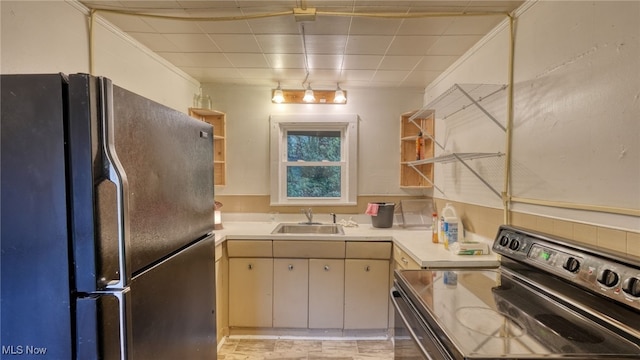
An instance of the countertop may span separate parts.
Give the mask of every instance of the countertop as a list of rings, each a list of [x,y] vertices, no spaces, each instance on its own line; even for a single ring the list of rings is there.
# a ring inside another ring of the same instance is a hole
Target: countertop
[[[498,254],[493,253],[486,255],[456,255],[445,249],[443,244],[435,244],[431,241],[432,235],[431,230],[423,229],[406,229],[396,226],[389,228],[375,228],[368,224],[361,224],[357,227],[343,227],[345,235],[287,234],[271,234],[272,230],[277,226],[279,222],[239,221],[234,222],[225,222],[222,230],[215,230],[216,243],[234,239],[257,240],[278,240],[282,239],[297,240],[303,239],[312,240],[370,241],[391,241],[405,252],[424,268],[467,267],[496,267],[500,264]],[[467,233],[466,239],[476,241],[482,241],[491,244],[492,239],[481,238],[476,235]]]

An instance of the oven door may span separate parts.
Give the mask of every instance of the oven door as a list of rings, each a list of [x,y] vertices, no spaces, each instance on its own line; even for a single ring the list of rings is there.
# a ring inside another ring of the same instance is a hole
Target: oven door
[[[437,360],[448,360],[453,358],[444,352],[435,335],[415,308],[400,288],[393,287],[390,292],[390,296],[394,309],[394,329],[393,333],[394,353],[394,359],[399,360],[416,360],[420,359]]]

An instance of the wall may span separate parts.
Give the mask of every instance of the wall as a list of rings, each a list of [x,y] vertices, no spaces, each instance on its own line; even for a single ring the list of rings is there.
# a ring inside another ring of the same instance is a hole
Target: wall
[[[1,42],[0,69],[2,74],[33,73],[86,73],[90,73],[89,40],[89,18],[85,7],[74,1],[4,1],[0,2],[1,22]],[[105,21],[98,18],[94,31],[95,39],[94,74],[110,78],[115,84],[185,113],[192,102],[193,94],[198,91],[199,85],[197,81],[165,61]]]
[[[513,223],[635,255],[640,256],[640,164],[640,36],[640,2],[554,2],[543,1],[524,4],[517,14],[516,31],[511,196],[525,200],[543,200],[541,205],[513,202]],[[502,25],[426,89],[425,104],[456,83],[508,83],[508,27]],[[502,207],[501,199],[488,191],[460,165],[436,165],[436,184],[444,189],[446,196],[435,192],[440,208],[447,200],[456,202],[460,208],[479,206],[494,214],[487,218],[479,212],[463,220],[472,229],[479,223],[493,223],[494,230],[502,220],[492,211]],[[456,152],[479,148],[486,151],[490,143],[498,151],[505,151],[505,134],[487,121],[480,125],[465,126],[470,120],[464,117],[456,120],[439,121],[438,139]],[[502,191],[504,182],[500,177],[505,168],[504,163],[477,161],[473,164]],[[506,124],[506,97],[489,106]],[[591,210],[570,209],[558,206],[567,203],[576,208],[584,205]]]
[[[423,94],[423,89],[347,89],[348,102],[344,105],[328,104],[272,104],[271,99],[271,88],[265,87],[215,84],[203,84],[203,92],[211,96],[214,109],[227,113],[227,186],[216,188],[216,199],[225,204],[225,211],[258,212],[269,212],[268,201],[270,191],[269,144],[269,114],[300,113],[359,114],[358,185],[359,205],[353,209],[340,208],[337,212],[364,212],[363,204],[372,199],[394,199],[400,196],[417,196],[432,195],[430,190],[412,193],[399,189],[399,151],[400,147],[399,134],[400,114],[420,107]],[[278,208],[279,212],[299,211],[299,209]]]

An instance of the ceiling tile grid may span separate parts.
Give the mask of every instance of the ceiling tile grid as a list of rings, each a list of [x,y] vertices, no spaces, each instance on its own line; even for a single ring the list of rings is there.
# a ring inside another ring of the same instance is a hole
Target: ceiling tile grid
[[[380,0],[224,0],[108,1],[80,0],[88,8],[99,9],[98,14],[157,54],[203,83],[253,84],[299,88],[305,80],[315,88],[334,88],[338,82],[341,87],[425,87],[506,17],[505,13],[513,11],[525,1],[443,0],[384,1]],[[460,14],[464,12],[503,12],[494,15],[410,17],[444,12]],[[298,21],[292,9],[313,9],[317,11],[315,18]],[[258,19],[250,17],[269,15]],[[124,14],[111,11],[129,12]]]

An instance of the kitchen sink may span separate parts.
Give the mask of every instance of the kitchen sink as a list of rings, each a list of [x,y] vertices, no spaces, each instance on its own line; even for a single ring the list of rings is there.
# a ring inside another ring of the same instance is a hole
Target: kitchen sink
[[[280,223],[272,232],[272,234],[323,234],[340,235],[344,235],[344,231],[342,225],[336,224],[302,223]]]

